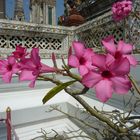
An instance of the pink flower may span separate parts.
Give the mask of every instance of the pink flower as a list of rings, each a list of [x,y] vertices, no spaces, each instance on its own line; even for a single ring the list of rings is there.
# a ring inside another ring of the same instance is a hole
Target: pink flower
[[[50,67],[44,64],[42,64],[39,56],[39,49],[37,48],[33,48],[31,52],[31,58],[26,58],[22,61],[21,61],[20,65],[21,69],[20,77],[20,81],[30,80],[32,82],[28,85],[31,87],[34,87],[35,83],[36,80],[39,75],[39,74],[44,73],[55,72],[55,68]]]
[[[88,73],[89,70],[93,68],[91,59],[94,54],[92,50],[93,49],[85,48],[85,47],[82,43],[78,42],[74,41],[76,42],[73,42],[73,47],[75,54],[71,55],[73,54],[69,53],[68,61],[68,65],[75,68],[78,68],[80,75],[82,76]]]
[[[19,70],[18,64],[16,62],[15,58],[13,56],[9,56],[7,60],[0,60],[0,73],[2,76],[3,81],[6,83],[10,83],[12,78],[12,75],[17,73]]]
[[[28,53],[26,51],[28,50],[20,45],[17,45],[16,47],[16,51],[13,52],[14,57],[17,59],[21,59],[25,57]]]
[[[93,65],[95,65],[98,69],[93,71],[93,70],[91,71],[87,74],[83,76],[82,83],[86,86],[90,88],[91,88],[95,87],[96,95],[97,99],[98,97],[100,101],[105,102],[112,97],[112,93],[114,92],[118,94],[123,94],[127,93],[130,89],[131,87],[131,83],[128,79],[126,75],[130,72],[130,65],[128,60],[126,59],[128,58],[123,58],[120,60],[114,60],[113,56],[109,54],[105,55],[99,54],[93,56]]]
[[[121,59],[119,58],[124,57],[128,59],[131,65],[136,66],[137,64],[136,58],[135,57],[131,55],[133,48],[133,46],[129,44],[127,44],[122,40],[119,41],[117,46],[114,42],[114,37],[112,36],[108,36],[108,37],[102,40],[102,45],[103,43],[104,47],[108,53],[109,53],[115,57],[115,59]]]
[[[113,4],[112,9],[113,17],[115,21],[119,21],[128,16],[132,9],[132,1],[130,0],[122,0],[124,1],[120,1]]]

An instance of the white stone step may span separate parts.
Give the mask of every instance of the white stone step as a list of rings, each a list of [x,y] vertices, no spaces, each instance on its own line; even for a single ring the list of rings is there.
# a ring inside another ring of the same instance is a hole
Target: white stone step
[[[38,124],[34,124],[30,126],[20,127],[22,128],[16,128],[15,130],[19,138],[19,140],[30,140],[36,137],[42,136],[41,135],[41,133],[37,133],[41,131],[41,129],[45,130],[48,134],[49,132],[48,136],[50,136],[50,137],[55,135],[55,132],[51,130],[55,130],[58,134],[67,136],[68,137],[76,136],[79,135],[77,132],[80,128],[67,118],[62,118],[64,119],[55,120],[47,122],[43,122]],[[70,139],[72,140],[89,140],[86,138],[82,138],[79,137],[75,138]],[[69,132],[72,131],[72,133],[68,133],[66,134],[63,132]],[[82,135],[86,135],[86,136],[88,135],[83,132]],[[36,140],[44,140],[40,138],[39,138]]]

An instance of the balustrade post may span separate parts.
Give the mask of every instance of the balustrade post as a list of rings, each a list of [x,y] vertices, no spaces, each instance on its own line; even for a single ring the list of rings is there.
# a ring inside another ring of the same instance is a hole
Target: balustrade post
[[[6,118],[7,116],[6,120],[7,132],[7,140],[12,140],[11,127],[11,110],[9,106],[6,110]]]

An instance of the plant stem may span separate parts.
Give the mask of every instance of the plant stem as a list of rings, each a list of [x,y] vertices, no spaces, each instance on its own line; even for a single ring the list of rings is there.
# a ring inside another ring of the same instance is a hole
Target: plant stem
[[[130,80],[134,88],[137,92],[140,96],[140,90],[137,84],[133,78],[133,77],[128,75],[128,77]]]
[[[88,104],[87,105],[87,101],[86,103],[80,96],[73,95],[69,90],[65,89],[65,91],[79,102],[92,116],[94,116],[101,121],[107,123],[110,127],[118,132],[122,133],[126,133],[127,131],[127,129],[123,128],[120,127],[116,125],[109,119],[102,114],[99,113]]]

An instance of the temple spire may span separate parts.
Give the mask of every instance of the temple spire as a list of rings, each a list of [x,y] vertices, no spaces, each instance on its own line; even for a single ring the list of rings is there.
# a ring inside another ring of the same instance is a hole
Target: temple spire
[[[20,21],[24,21],[25,19],[23,7],[23,0],[15,0],[15,6],[14,19]]]

